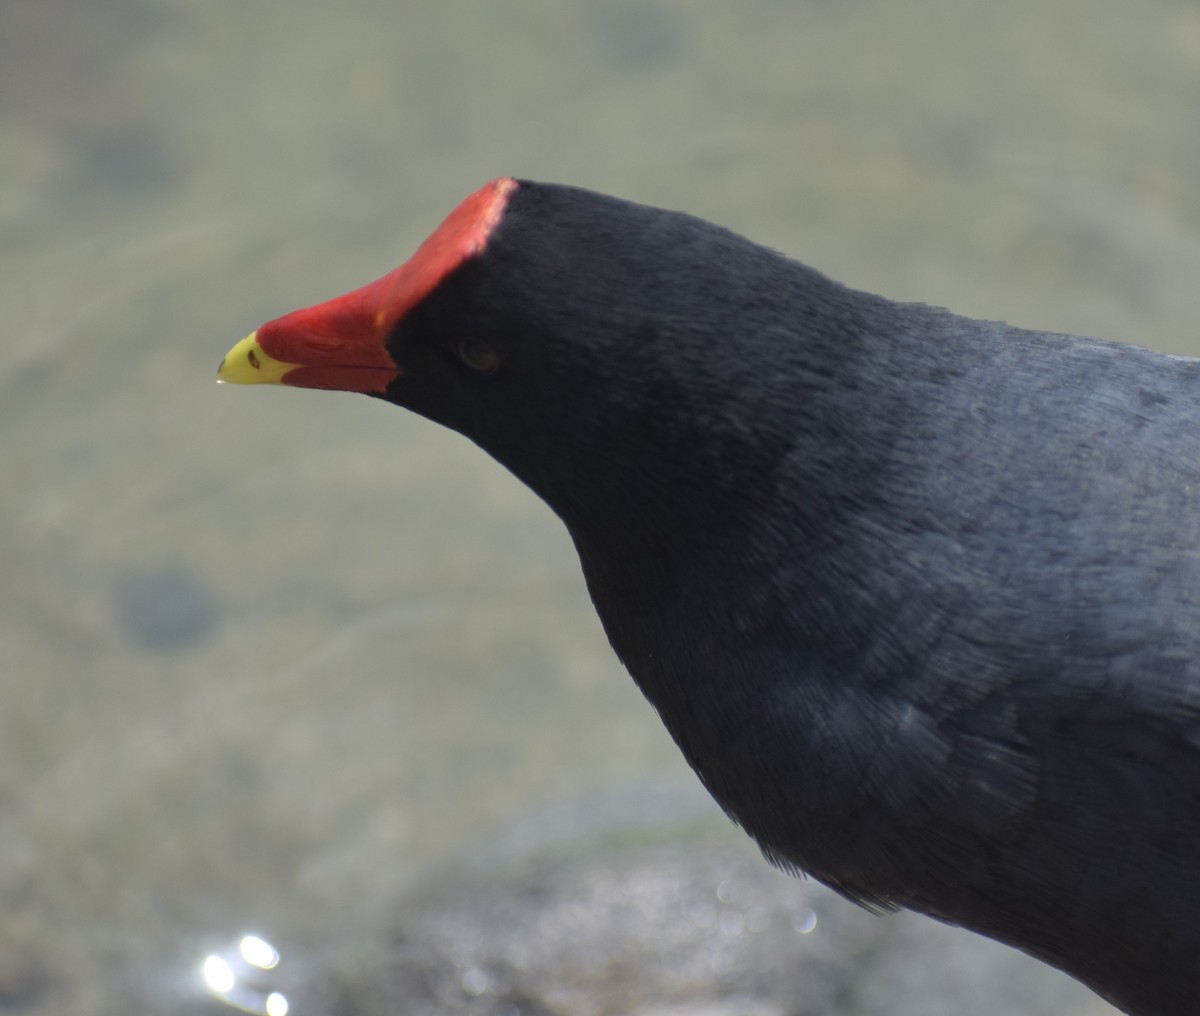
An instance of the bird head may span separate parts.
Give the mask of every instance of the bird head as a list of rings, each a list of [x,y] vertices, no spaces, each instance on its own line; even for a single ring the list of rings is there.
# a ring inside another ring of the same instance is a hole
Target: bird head
[[[359,391],[394,403],[467,435],[507,466],[570,522],[572,505],[613,511],[635,486],[642,501],[700,471],[729,486],[762,478],[763,455],[777,456],[796,402],[789,375],[787,331],[798,324],[779,315],[781,292],[798,284],[797,265],[705,221],[572,188],[503,178],[492,181],[463,201],[400,267],[358,290],[266,323],[232,349],[219,367],[220,381]],[[812,282],[839,289],[813,271]]]

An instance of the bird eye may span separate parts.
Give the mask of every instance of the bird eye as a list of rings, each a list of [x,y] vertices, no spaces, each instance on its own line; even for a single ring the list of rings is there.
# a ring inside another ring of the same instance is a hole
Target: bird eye
[[[486,343],[475,337],[459,339],[456,346],[456,352],[460,360],[467,366],[478,371],[489,371],[495,369],[500,363],[499,355]]]

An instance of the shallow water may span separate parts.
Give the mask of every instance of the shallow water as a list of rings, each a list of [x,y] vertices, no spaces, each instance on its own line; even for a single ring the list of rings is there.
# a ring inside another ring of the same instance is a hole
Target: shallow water
[[[611,655],[588,603],[569,542],[549,511],[467,442],[370,399],[300,391],[217,389],[212,375],[227,347],[263,320],[361,284],[397,264],[464,194],[500,173],[571,182],[698,213],[781,248],[858,287],[1018,323],[1200,354],[1200,9],[1162,0],[1068,4],[956,2],[539,3],[343,4],[15,0],[0,15],[0,597],[0,1007],[45,1014],[129,1012],[130,999],[187,999],[204,949],[250,927],[312,950],[371,938],[388,923],[389,902],[430,868],[539,806],[606,786],[692,779],[654,716]]]

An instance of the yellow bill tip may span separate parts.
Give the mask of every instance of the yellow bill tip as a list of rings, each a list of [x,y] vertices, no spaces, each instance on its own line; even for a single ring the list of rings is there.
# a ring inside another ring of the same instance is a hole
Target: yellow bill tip
[[[274,359],[263,351],[257,340],[257,332],[253,332],[234,346],[226,355],[218,368],[217,379],[218,383],[247,384],[279,384],[285,374],[299,366]]]

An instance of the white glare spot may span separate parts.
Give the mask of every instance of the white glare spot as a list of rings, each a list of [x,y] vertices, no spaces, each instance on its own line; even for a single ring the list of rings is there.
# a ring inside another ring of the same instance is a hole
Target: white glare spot
[[[245,935],[241,940],[239,946],[240,954],[247,963],[260,969],[267,970],[272,969],[278,964],[280,957],[276,949],[267,941],[257,935]]]
[[[489,978],[486,972],[478,967],[472,967],[463,973],[461,979],[462,989],[466,994],[477,997],[483,995],[489,988]]]
[[[202,979],[212,995],[230,1007],[255,1016],[287,1016],[291,1007],[286,995],[274,989],[275,974],[271,973],[280,963],[280,955],[274,946],[258,935],[246,934],[225,952],[210,954],[202,963]]]
[[[794,929],[801,934],[809,934],[814,930],[817,924],[817,915],[811,910],[806,910],[794,915],[792,922]]]
[[[218,955],[209,955],[204,962],[202,970],[204,981],[209,990],[216,994],[225,994],[232,990],[235,982],[234,974],[228,962]]]

